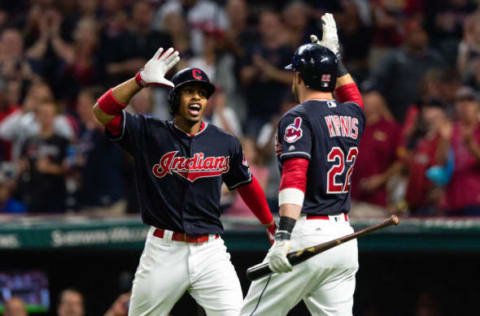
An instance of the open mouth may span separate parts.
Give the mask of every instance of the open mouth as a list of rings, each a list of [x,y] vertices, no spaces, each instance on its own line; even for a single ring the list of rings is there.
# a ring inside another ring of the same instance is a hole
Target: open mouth
[[[188,105],[188,111],[190,115],[194,116],[198,116],[200,113],[201,108],[200,104],[195,103]]]

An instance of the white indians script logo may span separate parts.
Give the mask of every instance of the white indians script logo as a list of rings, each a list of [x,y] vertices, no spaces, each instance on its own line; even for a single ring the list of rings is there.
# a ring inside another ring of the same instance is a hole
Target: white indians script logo
[[[214,177],[229,172],[229,157],[221,156],[204,157],[204,153],[197,153],[192,157],[177,156],[178,151],[173,151],[165,154],[161,157],[159,163],[153,165],[152,172],[158,178],[162,178],[169,174],[171,175],[175,173],[192,182],[200,178]]]

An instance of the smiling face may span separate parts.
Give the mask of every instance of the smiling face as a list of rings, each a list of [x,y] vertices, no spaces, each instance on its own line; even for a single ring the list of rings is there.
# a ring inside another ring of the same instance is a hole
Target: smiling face
[[[180,89],[180,103],[177,115],[190,124],[194,124],[202,120],[207,103],[207,91],[202,84],[188,84]]]

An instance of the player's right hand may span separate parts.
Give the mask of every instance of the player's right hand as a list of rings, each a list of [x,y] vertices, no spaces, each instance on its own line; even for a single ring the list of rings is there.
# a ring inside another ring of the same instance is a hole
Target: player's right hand
[[[163,48],[159,48],[157,52],[154,55],[136,75],[135,78],[138,84],[143,87],[148,86],[153,86],[158,85],[163,86],[174,87],[173,83],[165,78],[166,73],[172,68],[180,61],[179,52],[174,50],[173,48],[169,48],[167,51],[163,52]]]
[[[330,13],[326,13],[321,18],[323,26],[322,27],[323,31],[322,40],[320,41],[316,35],[312,34],[310,37],[312,43],[315,43],[326,47],[336,54],[338,56],[340,49],[338,37],[336,24],[333,15]]]
[[[290,240],[275,240],[267,255],[267,259],[270,270],[274,272],[279,273],[290,272],[293,268],[291,264],[288,260],[287,255],[290,250]]]

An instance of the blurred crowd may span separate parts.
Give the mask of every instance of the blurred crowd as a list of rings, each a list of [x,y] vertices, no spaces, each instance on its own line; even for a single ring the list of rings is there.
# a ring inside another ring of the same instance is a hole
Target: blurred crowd
[[[295,105],[290,89],[291,73],[283,69],[289,62],[296,47],[308,41],[309,34],[321,34],[320,16],[325,12],[333,12],[338,26],[344,62],[358,84],[363,94],[367,124],[352,178],[352,217],[382,216],[393,213],[409,216],[480,216],[480,13],[475,0],[352,0],[330,1],[166,0],[18,0],[0,2],[0,213],[19,214],[60,213],[122,214],[139,212],[132,187],[132,160],[116,145],[106,140],[102,127],[93,117],[91,109],[97,98],[110,87],[134,75],[159,47],[174,47],[180,51],[182,59],[176,70],[190,66],[203,68],[218,89],[210,99],[206,119],[240,138],[253,172],[263,187],[273,211],[277,210],[277,195],[280,179],[273,146],[276,125],[282,114]],[[168,88],[143,89],[129,105],[128,111],[169,119],[166,103]],[[234,194],[225,189],[222,204],[226,214],[249,217],[248,207]]]
[[[53,315],[60,316],[84,316],[89,313],[86,313],[84,294],[75,288],[66,288],[60,292],[56,308],[56,313]],[[20,296],[14,296],[4,301],[4,316],[28,316],[26,304]],[[128,312],[128,304],[130,296],[130,293],[123,293],[113,303],[109,309],[105,312],[104,316],[127,316]],[[51,311],[55,310],[53,307]]]
[[[83,316],[91,314],[88,310],[88,304],[86,304],[84,294],[75,288],[66,288],[61,291],[56,303],[57,305],[51,309],[52,315],[61,316]],[[411,315],[418,316],[436,316],[447,315],[439,309],[441,305],[439,302],[440,296],[436,291],[426,289],[416,294],[412,306],[412,311]],[[130,291],[119,295],[102,315],[105,316],[128,316],[128,307],[130,296]],[[26,303],[18,296],[14,296],[4,302],[4,316],[28,316]],[[383,315],[376,306],[372,302],[372,306],[368,307],[363,311],[362,315],[367,316],[376,316]],[[197,308],[192,305],[192,309]],[[200,311],[198,314],[203,315]],[[172,316],[172,314],[167,315]]]

